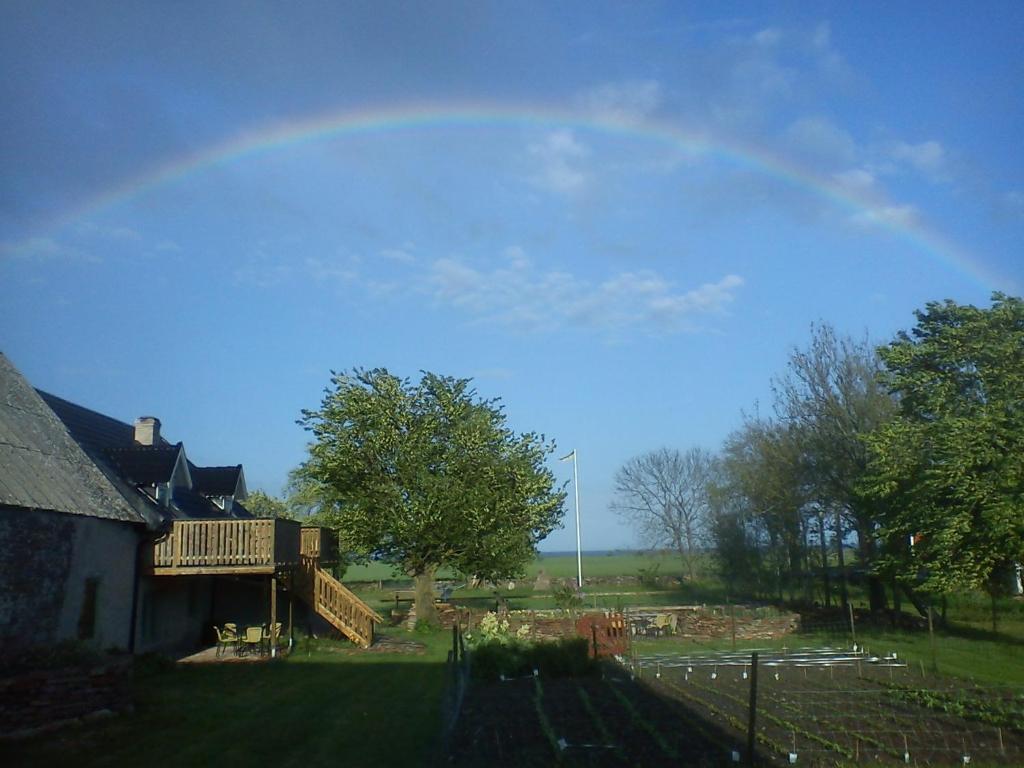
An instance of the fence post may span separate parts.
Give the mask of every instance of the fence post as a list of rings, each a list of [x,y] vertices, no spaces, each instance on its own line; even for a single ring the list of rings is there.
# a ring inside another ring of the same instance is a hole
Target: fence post
[[[750,694],[747,742],[747,764],[752,767],[755,763],[755,755],[754,755],[756,736],[757,682],[758,656],[758,652],[754,651],[751,657]]]
[[[454,623],[452,626],[452,649],[453,659],[457,664],[459,656],[458,631],[458,626]]]
[[[596,623],[591,624],[592,632],[593,655],[595,660],[598,658],[598,651],[597,630]]]
[[[849,618],[852,642],[855,646],[856,644],[855,623],[854,618],[854,612],[852,602],[848,602],[847,605],[849,613]]]
[[[938,672],[935,640],[933,626],[933,609],[931,603],[931,598],[929,595],[928,618],[928,624],[931,659],[933,672]]]
[[[735,652],[736,648],[736,629],[735,608],[730,599],[729,604],[730,608],[731,626],[732,648]]]

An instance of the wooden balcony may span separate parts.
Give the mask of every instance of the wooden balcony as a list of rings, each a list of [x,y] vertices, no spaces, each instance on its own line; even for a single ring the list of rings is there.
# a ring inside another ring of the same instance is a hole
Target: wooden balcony
[[[281,519],[218,519],[214,520],[174,520],[168,534],[152,546],[152,574],[160,575],[272,574],[298,565],[306,538],[299,522]],[[313,547],[313,535],[309,534],[309,546]]]

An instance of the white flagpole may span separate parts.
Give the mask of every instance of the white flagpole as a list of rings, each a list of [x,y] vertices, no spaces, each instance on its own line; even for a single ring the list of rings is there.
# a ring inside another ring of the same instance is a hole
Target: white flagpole
[[[577,455],[575,449],[570,453],[558,460],[565,461],[572,457],[573,462],[576,526],[577,561],[578,571],[578,589],[582,590],[583,585],[581,547],[580,518],[578,481]]]
[[[573,453],[574,483],[575,501],[576,523],[577,560],[578,570],[578,589],[582,590],[583,586],[581,548],[580,513],[577,462],[576,450],[574,448]]]

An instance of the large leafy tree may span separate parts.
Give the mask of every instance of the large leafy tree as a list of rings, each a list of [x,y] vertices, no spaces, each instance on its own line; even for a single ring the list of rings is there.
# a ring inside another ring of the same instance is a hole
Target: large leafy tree
[[[250,493],[245,501],[245,506],[256,518],[276,518],[295,519],[287,502],[258,489]]]
[[[753,536],[750,540],[767,549],[767,558],[761,562],[773,577],[775,589],[781,599],[783,587],[795,588],[805,561],[806,517],[804,513],[807,502],[802,451],[796,430],[786,423],[758,417],[746,417],[743,426],[727,438],[723,450],[722,470],[717,496],[719,500],[729,499],[728,505],[746,524]],[[738,541],[734,525],[717,525],[718,552],[725,568],[731,567],[726,558],[743,554],[735,546]]]
[[[879,351],[887,367],[882,380],[899,396],[899,417],[881,427],[869,440],[873,453],[869,488],[887,503],[886,525],[893,536],[909,544],[894,554],[895,565],[908,583],[923,579],[924,588],[937,592],[966,587],[998,589],[1000,573],[1011,563],[1024,561],[1024,301],[996,293],[988,309],[948,301],[931,303],[916,313],[917,325]]]
[[[880,538],[881,500],[863,493],[863,480],[868,466],[868,452],[863,438],[893,418],[896,406],[892,396],[879,382],[881,359],[867,342],[840,336],[827,323],[813,327],[808,347],[792,351],[786,373],[775,382],[776,406],[779,417],[795,432],[802,452],[809,495],[818,510],[833,510],[835,515],[834,539],[841,561],[847,523],[856,530],[861,564],[874,567],[884,541]],[[883,609],[886,603],[883,584],[876,574],[869,575],[869,596],[872,610]]]
[[[555,446],[536,433],[517,434],[510,430],[498,401],[478,399],[470,381],[424,373],[418,384],[396,377],[384,369],[334,374],[319,409],[304,411],[299,423],[313,434],[308,456],[299,473],[306,491],[317,494],[319,513],[334,524],[342,544],[357,554],[387,561],[416,579],[416,616],[430,621],[434,616],[431,588],[434,571],[442,566],[493,580],[518,576],[535,554],[535,545],[561,523],[565,493],[555,488],[553,475],[543,464]]]

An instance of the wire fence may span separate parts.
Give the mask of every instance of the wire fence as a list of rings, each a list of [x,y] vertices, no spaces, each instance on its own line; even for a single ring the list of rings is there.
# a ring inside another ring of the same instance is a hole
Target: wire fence
[[[741,731],[756,722],[755,736],[762,749],[812,764],[833,760],[945,765],[980,763],[988,765],[1024,765],[1024,687],[968,685],[907,664],[894,652],[874,656],[862,649],[798,647],[789,649],[699,654],[634,654],[622,661],[631,676],[711,717],[725,720]]]

